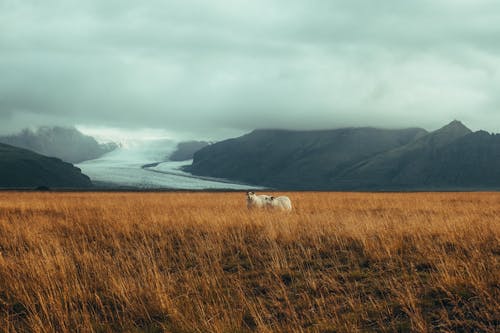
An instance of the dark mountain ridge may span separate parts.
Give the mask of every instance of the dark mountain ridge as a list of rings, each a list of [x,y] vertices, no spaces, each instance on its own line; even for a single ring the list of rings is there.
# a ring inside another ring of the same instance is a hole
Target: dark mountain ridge
[[[481,131],[473,132],[457,120],[431,133],[421,129],[388,130],[369,128],[351,128],[323,131],[257,130],[238,138],[226,140],[206,147],[195,153],[192,165],[186,169],[194,174],[231,179],[276,188],[322,190],[407,190],[488,189],[500,188],[500,136]]]
[[[3,144],[0,144],[0,188],[88,188],[92,187],[92,183],[88,177],[80,172],[81,170],[68,163],[56,158],[47,157],[28,150]]]
[[[495,188],[500,188],[500,134],[491,134],[485,131],[478,131],[462,137],[450,144],[439,149],[433,157],[434,164],[428,166],[428,174],[427,183],[439,186],[448,186],[452,185],[460,187]]]
[[[392,150],[381,153],[352,165],[338,173],[330,182],[335,184],[341,188],[353,189],[360,188],[373,189],[382,188],[417,188],[421,186],[442,186],[429,181],[428,177],[434,167],[435,162],[440,150],[460,138],[461,138],[473,132],[460,122],[454,120],[453,122],[412,142]]]
[[[339,169],[384,151],[390,150],[413,141],[427,133],[424,129],[414,128],[399,130],[391,130],[366,127],[367,128],[347,128],[331,130],[311,131],[265,130],[256,130],[239,138],[231,139],[207,146],[195,153],[193,163],[188,169],[192,173],[199,175],[231,179],[260,185],[298,188],[319,187]]]

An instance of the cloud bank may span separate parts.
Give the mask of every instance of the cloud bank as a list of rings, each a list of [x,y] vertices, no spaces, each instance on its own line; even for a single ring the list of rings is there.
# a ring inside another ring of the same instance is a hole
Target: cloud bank
[[[459,118],[472,127],[500,132],[500,42],[500,2],[487,0],[353,1],[241,0],[137,1],[71,1],[0,0],[0,131],[40,124],[57,124],[127,128],[155,128],[210,137],[222,131],[245,131],[257,128],[285,128],[308,129],[368,125],[388,127],[419,126],[432,129]]]

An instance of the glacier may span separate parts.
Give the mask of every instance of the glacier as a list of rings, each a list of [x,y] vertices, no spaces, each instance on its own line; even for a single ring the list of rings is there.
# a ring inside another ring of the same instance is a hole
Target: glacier
[[[176,148],[178,142],[168,139],[151,139],[130,141],[122,144],[119,148],[96,159],[86,161],[75,165],[95,183],[105,184],[110,187],[116,186],[143,189],[181,189],[192,190],[229,189],[233,190],[256,189],[261,187],[237,183],[222,179],[195,176],[182,170],[182,166],[191,164],[191,160],[178,162],[169,161],[168,157]]]

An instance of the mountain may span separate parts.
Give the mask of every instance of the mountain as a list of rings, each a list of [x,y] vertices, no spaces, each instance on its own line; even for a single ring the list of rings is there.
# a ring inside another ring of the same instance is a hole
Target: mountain
[[[189,160],[193,158],[194,153],[208,145],[210,143],[203,141],[186,141],[178,143],[176,149],[169,158],[172,161],[182,161]]]
[[[500,189],[500,135],[481,131],[473,132],[459,121],[455,121],[435,131],[429,133],[420,129],[409,129],[396,131],[367,128],[354,128],[325,131],[314,131],[302,132],[267,130],[253,132],[238,138],[228,140],[208,146],[195,153],[193,162],[189,170],[195,174],[239,180],[255,184],[279,188],[326,190],[443,190]]]
[[[479,131],[469,134],[458,139],[450,144],[438,149],[426,165],[427,175],[425,184],[441,187],[487,189],[500,189],[500,134],[490,134],[484,131]]]
[[[441,176],[435,173],[438,163],[442,149],[473,132],[458,121],[453,122],[412,142],[392,150],[378,154],[352,165],[336,175],[329,181],[339,188],[348,189],[362,188],[367,189],[389,189],[412,188],[439,186],[446,184],[438,180],[445,177],[444,172]],[[454,184],[446,183],[447,187]],[[436,177],[431,177],[432,173]]]
[[[82,174],[80,170],[72,165],[56,158],[47,157],[24,149],[2,144],[0,144],[0,188],[34,188],[38,187],[59,188],[88,188],[92,187],[92,183],[88,177]]]
[[[260,130],[256,130],[241,137],[227,140],[207,146],[195,153],[192,165],[186,169],[196,175],[224,178],[265,186],[288,188],[329,188],[333,186],[331,182],[332,177],[345,168],[358,162],[382,152],[388,151],[412,142],[426,135],[426,131],[419,128],[413,128],[398,130],[377,129],[369,128],[350,128],[316,131]]]
[[[71,163],[76,163],[97,158],[117,148],[116,143],[100,144],[92,137],[85,135],[74,128],[56,127],[41,127],[36,130],[25,129],[15,135],[0,136],[0,143],[2,143],[31,150],[43,155],[56,157]]]

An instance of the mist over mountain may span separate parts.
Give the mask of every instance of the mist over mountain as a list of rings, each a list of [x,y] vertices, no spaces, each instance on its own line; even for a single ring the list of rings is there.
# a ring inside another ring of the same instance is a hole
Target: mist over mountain
[[[458,123],[439,133],[434,131],[452,119],[463,119],[471,129],[500,133],[500,46],[499,42],[500,2],[491,0],[465,1],[438,0],[432,1],[297,1],[261,0],[237,2],[226,0],[198,1],[183,0],[157,1],[15,1],[0,1],[0,134],[0,142],[79,164],[83,162],[94,177],[125,181],[143,186],[166,183],[150,170],[135,168],[160,162],[170,171],[194,157],[191,169],[194,175],[213,176],[276,187],[343,189],[370,189],[431,187],[438,183],[454,189],[461,182],[450,179],[456,164],[470,171],[463,161],[441,159],[459,159],[452,148],[458,141],[482,154],[477,159],[495,159],[489,147],[496,139],[470,139]],[[202,147],[190,143],[177,146],[177,152],[166,145],[158,150],[156,144],[161,137],[175,142],[195,139],[216,140],[237,138]],[[115,144],[101,145],[105,138],[121,144],[119,152]],[[25,130],[46,124],[62,126]],[[379,127],[396,129],[419,127],[406,130],[383,130]],[[146,159],[152,149],[155,160]],[[477,185],[491,184],[486,178]],[[436,132],[430,135],[421,127]]]
[[[116,148],[116,145],[101,145],[96,140],[73,129],[61,128],[41,128],[36,131],[25,130],[18,134],[1,138],[24,146],[35,147],[46,154],[63,156],[67,160],[89,160],[77,166],[99,183],[133,186],[144,188],[193,188],[207,186],[223,187],[227,184],[245,184],[282,189],[331,190],[444,190],[500,189],[500,136],[482,131],[473,132],[458,120],[453,122],[431,133],[421,128],[393,129],[383,129],[367,127],[311,131],[303,131],[268,129],[255,130],[243,136],[211,144],[201,141],[146,140],[141,144],[131,144],[126,150],[122,147],[110,154],[102,155]],[[28,150],[2,144],[0,155],[0,187],[90,187],[90,181],[79,169],[56,158],[50,158]],[[191,160],[193,164],[185,166],[185,161]]]
[[[226,140],[206,147],[195,153],[193,163],[186,169],[197,175],[212,176],[249,182],[254,184],[279,188],[299,189],[358,190],[483,189],[500,187],[500,135],[489,134],[483,131],[473,132],[459,121],[454,121],[440,129],[429,133],[422,129],[414,128],[399,130],[387,130],[371,128],[350,128],[327,131],[303,131],[257,130],[238,138]]]
[[[182,161],[189,160],[193,158],[194,153],[208,145],[209,143],[205,141],[184,141],[178,143],[176,149],[168,158],[172,161]]]
[[[0,188],[35,188],[39,187],[58,188],[88,188],[93,187],[90,179],[74,166],[59,159],[40,155],[31,151],[3,144],[0,144]]]
[[[59,127],[39,127],[37,130],[25,129],[16,134],[0,136],[0,143],[2,143],[18,147],[28,149],[43,155],[56,157],[71,163],[76,163],[97,158],[115,149],[119,146],[114,143],[99,144],[93,137],[85,135],[73,127]]]

